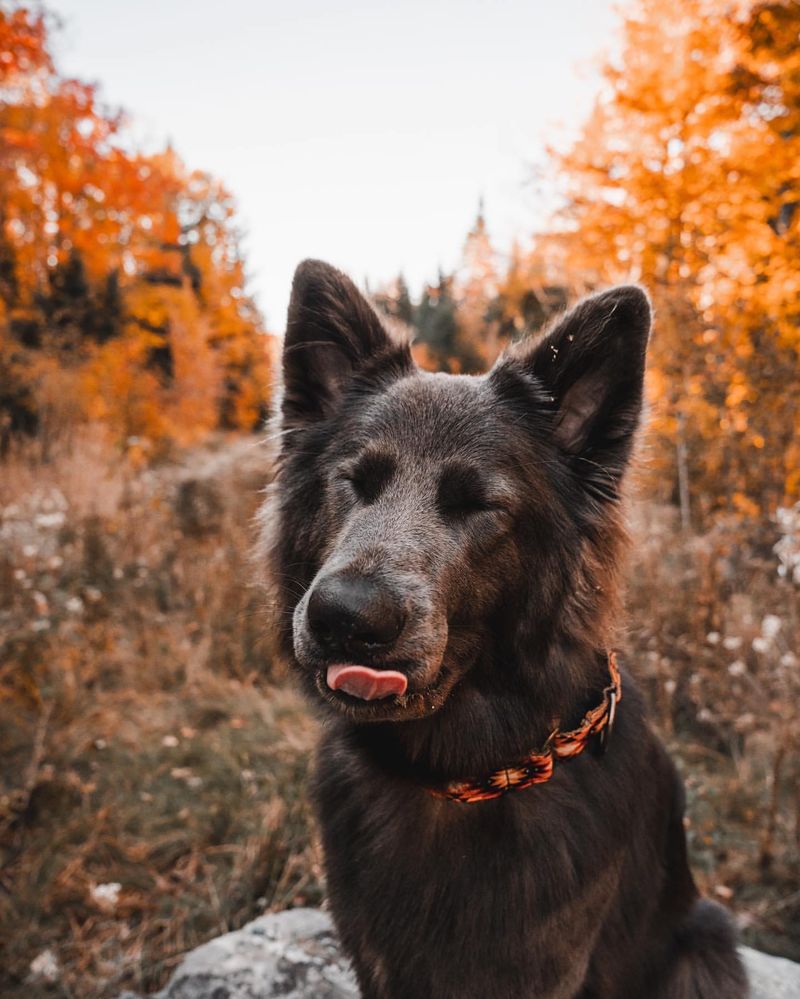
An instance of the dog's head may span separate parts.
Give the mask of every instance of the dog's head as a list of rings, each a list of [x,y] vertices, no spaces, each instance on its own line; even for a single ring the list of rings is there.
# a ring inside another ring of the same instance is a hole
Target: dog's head
[[[538,341],[509,350],[486,375],[474,377],[422,372],[414,365],[408,344],[394,337],[345,274],[313,260],[299,266],[294,280],[283,358],[279,472],[264,514],[284,650],[312,690],[357,721],[414,719],[437,711],[467,674],[476,683],[492,682],[486,670],[513,670],[548,643],[576,641],[581,634],[603,646],[606,611],[612,600],[619,532],[615,510],[639,417],[650,310],[643,291],[625,286],[584,300]]]

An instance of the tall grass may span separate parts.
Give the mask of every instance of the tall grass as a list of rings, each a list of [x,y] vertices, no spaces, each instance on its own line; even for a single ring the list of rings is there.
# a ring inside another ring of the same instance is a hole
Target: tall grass
[[[317,727],[290,683],[271,666],[262,598],[250,585],[251,518],[270,473],[265,454],[251,439],[232,438],[150,465],[132,448],[118,455],[98,436],[89,435],[44,454],[29,451],[9,456],[0,468],[0,992],[5,996],[111,997],[127,986],[143,993],[158,988],[188,949],[269,909],[322,901],[322,876],[306,800],[306,774]],[[672,509],[647,506],[638,510],[629,602],[631,621],[627,658],[646,686],[656,719],[687,779],[689,839],[695,868],[706,891],[733,906],[750,942],[800,959],[800,815],[798,749],[798,588],[789,575],[778,576],[777,525],[722,524],[702,536],[681,534]],[[784,529],[783,552],[794,543]]]
[[[646,686],[655,721],[681,766],[687,788],[689,844],[695,871],[705,891],[732,905],[747,939],[759,947],[800,960],[800,726],[800,580],[785,570],[800,547],[800,508],[784,512],[774,521],[756,524],[724,519],[703,534],[687,534],[679,530],[677,512],[669,507],[639,506],[635,524],[635,543],[628,598],[630,616],[629,659]]]
[[[5,996],[41,993],[86,997],[113,995],[124,985],[145,991],[158,986],[186,950],[269,909],[320,899],[319,867],[311,835],[304,786],[315,726],[292,690],[270,670],[260,597],[250,585],[250,519],[269,472],[254,441],[232,441],[150,469],[116,456],[97,439],[89,439],[44,462],[28,453],[7,460],[0,475],[0,851],[0,991]]]

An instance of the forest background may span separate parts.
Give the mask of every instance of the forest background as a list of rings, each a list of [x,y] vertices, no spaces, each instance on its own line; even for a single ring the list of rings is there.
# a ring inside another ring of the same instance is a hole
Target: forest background
[[[325,887],[303,787],[316,724],[271,656],[260,594],[250,586],[251,517],[271,470],[260,436],[269,409],[279,340],[270,334],[250,294],[235,201],[214,177],[185,165],[173,148],[146,154],[129,147],[123,115],[104,106],[96,87],[61,75],[51,53],[57,18],[43,7],[0,5],[0,987],[5,995],[111,996],[125,986],[145,991],[158,987],[186,949],[267,909],[320,900]],[[637,474],[627,653],[647,688],[656,721],[687,776],[692,859],[705,890],[732,907],[748,942],[800,960],[800,391],[800,3],[745,0],[637,0],[622,6],[620,51],[607,62],[593,110],[569,148],[551,151],[549,163],[560,197],[548,225],[500,251],[481,205],[457,267],[412,292],[401,274],[370,290],[378,307],[413,332],[418,361],[431,369],[482,371],[510,341],[535,333],[578,295],[620,281],[639,281],[650,291],[657,315],[648,378],[650,419]]]

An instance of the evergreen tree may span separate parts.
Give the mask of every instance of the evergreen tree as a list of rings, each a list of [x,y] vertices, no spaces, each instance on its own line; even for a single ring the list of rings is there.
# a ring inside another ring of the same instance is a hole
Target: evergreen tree
[[[408,287],[402,274],[399,274],[395,281],[370,296],[377,307],[387,315],[410,327],[414,326],[414,307]]]
[[[402,273],[398,276],[394,312],[394,316],[403,323],[409,326],[413,326],[414,320],[414,306],[410,294],[408,286]]]
[[[498,325],[492,321],[494,311],[492,307],[497,291],[497,280],[496,255],[488,233],[483,199],[481,197],[475,221],[465,240],[462,257],[462,264],[457,274],[456,289],[458,308],[458,321],[462,354],[468,348],[474,358],[482,358],[484,363],[488,365],[494,360],[501,348]]]
[[[95,300],[92,334],[97,343],[104,344],[122,334],[124,319],[124,306],[119,277],[119,272],[116,268],[106,275],[99,293]]]
[[[472,343],[464,338],[459,322],[458,303],[455,294],[455,278],[451,275],[445,275],[440,269],[436,285],[430,285],[425,288],[414,314],[414,325],[418,335],[418,341],[424,345],[438,368],[454,372],[472,372],[481,370],[482,364],[480,356]]]
[[[50,344],[59,352],[75,352],[91,334],[94,322],[94,304],[82,256],[78,250],[73,248],[66,257],[48,270],[48,291],[39,296],[40,307],[45,318]]]

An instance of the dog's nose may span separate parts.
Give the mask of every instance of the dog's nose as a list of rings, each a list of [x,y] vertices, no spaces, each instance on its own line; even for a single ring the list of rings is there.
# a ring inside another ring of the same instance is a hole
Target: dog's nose
[[[406,620],[406,614],[395,596],[372,578],[361,576],[333,574],[320,580],[315,586],[310,596],[307,611],[309,627],[318,641],[330,649],[354,653],[387,646],[394,642],[401,632]]]

